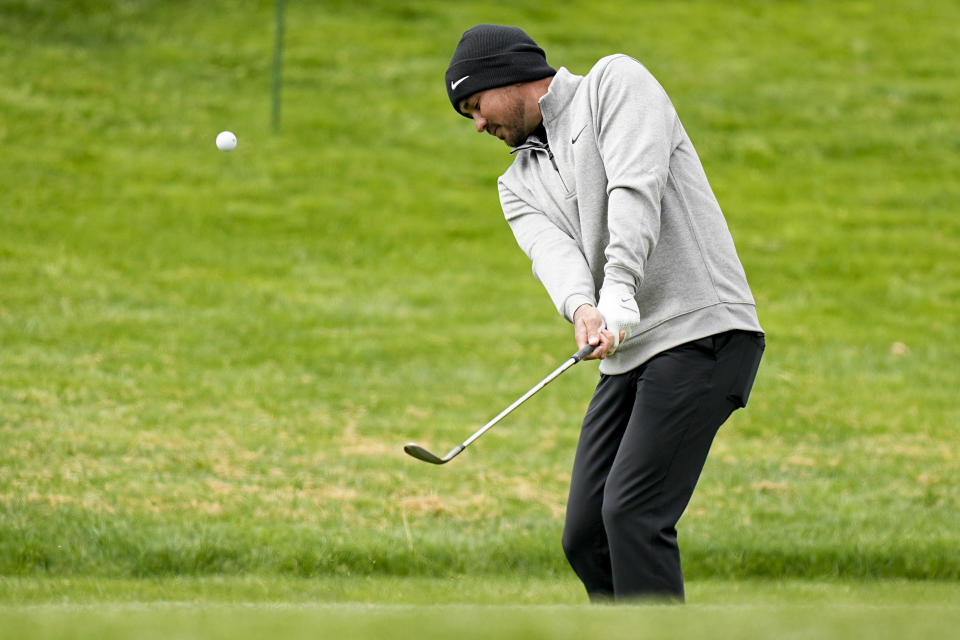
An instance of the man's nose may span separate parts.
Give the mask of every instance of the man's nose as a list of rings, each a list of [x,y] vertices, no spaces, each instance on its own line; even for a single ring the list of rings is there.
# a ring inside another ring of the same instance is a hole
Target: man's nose
[[[474,121],[477,132],[481,133],[485,130],[488,123],[486,119],[479,115],[475,113],[473,116]]]

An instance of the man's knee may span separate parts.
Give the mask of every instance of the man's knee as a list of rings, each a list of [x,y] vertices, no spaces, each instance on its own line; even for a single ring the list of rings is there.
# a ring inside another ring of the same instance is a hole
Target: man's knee
[[[601,512],[604,528],[610,538],[619,538],[623,537],[637,541],[651,541],[658,537],[663,530],[671,528],[673,524],[661,512],[653,500],[643,499],[629,499],[620,492],[606,491]]]
[[[571,564],[576,567],[581,558],[587,558],[592,555],[601,539],[598,533],[598,523],[574,520],[568,519],[562,534],[561,543],[564,553]]]

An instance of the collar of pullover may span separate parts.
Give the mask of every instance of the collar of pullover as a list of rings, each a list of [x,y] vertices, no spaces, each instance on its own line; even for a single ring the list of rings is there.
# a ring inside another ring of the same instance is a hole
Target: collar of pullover
[[[569,72],[565,67],[560,67],[551,82],[547,93],[539,99],[539,105],[543,119],[542,123],[537,128],[526,140],[511,151],[511,155],[521,150],[540,148],[548,148],[548,142],[545,127],[555,120],[568,106],[582,78]]]
[[[539,99],[539,104],[543,119],[547,126],[561,114],[569,105],[583,77],[571,73],[564,67],[560,67],[551,82],[547,93]]]

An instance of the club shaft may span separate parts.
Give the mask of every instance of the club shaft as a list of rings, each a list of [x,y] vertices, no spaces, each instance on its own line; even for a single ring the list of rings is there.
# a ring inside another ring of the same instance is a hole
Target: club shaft
[[[518,399],[506,408],[466,440],[458,447],[453,450],[458,452],[457,449],[461,450],[469,445],[505,417],[569,368],[580,360],[575,356],[570,358],[561,365]]]
[[[403,450],[409,455],[418,459],[435,464],[445,464],[458,455],[469,445],[511,412],[572,366],[591,354],[598,347],[587,344],[569,358],[541,381],[462,443],[451,450],[442,458],[415,443],[408,443]]]

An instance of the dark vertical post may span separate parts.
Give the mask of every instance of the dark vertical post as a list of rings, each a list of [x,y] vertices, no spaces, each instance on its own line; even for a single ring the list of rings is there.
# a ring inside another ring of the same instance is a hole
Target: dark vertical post
[[[281,108],[282,78],[282,63],[284,28],[284,11],[285,0],[275,0],[276,12],[275,45],[273,67],[272,106],[272,124],[274,132],[278,132],[280,128]]]

